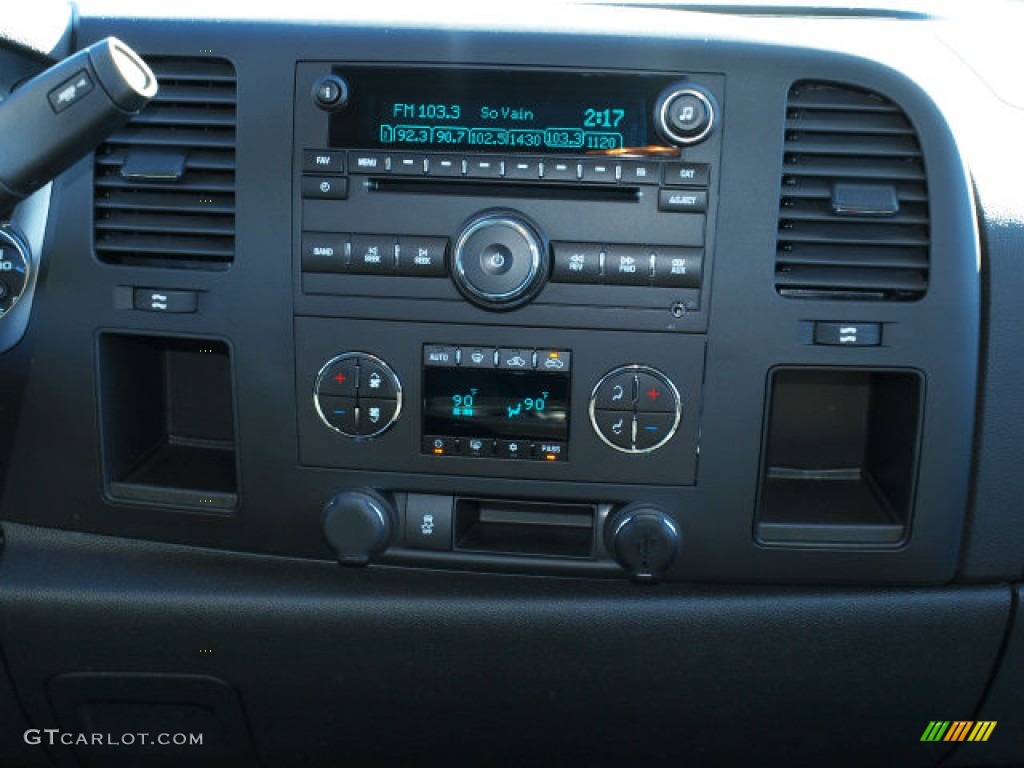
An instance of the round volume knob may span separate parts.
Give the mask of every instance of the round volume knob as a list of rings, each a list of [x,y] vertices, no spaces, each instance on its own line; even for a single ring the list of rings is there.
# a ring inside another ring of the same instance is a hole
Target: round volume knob
[[[496,210],[482,212],[468,222],[457,239],[453,254],[453,279],[458,289],[474,303],[489,309],[510,309],[520,306],[533,298],[543,285],[549,269],[549,256],[547,243],[536,226],[522,215],[511,211]]]
[[[690,145],[703,141],[710,133],[716,120],[716,111],[712,97],[702,89],[689,85],[678,85],[670,88],[660,96],[655,108],[656,125],[663,137],[671,143],[679,145]]]
[[[337,553],[339,562],[344,565],[362,566],[367,564],[372,557],[386,549],[393,539],[398,527],[398,514],[394,503],[373,489],[361,489],[342,492],[331,498],[323,508],[323,524],[325,537]]]
[[[655,581],[672,566],[679,552],[681,537],[675,521],[665,512],[656,506],[641,502],[635,502],[620,509],[608,519],[605,530],[606,546],[620,564],[635,581]]]

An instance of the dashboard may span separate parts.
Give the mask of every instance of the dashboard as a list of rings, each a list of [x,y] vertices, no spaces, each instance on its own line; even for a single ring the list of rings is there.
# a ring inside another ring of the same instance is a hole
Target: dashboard
[[[254,11],[125,13],[115,3],[83,2],[47,45],[1,44],[4,94],[70,53],[113,35],[140,53],[160,84],[154,99],[74,166],[16,207],[0,233],[0,522],[1,764],[25,766],[439,764],[828,763],[955,766],[1024,764],[1024,630],[1018,608],[1024,565],[1017,458],[1024,421],[1019,348],[1024,231],[1014,142],[1024,109],[1000,72],[1021,62],[999,39],[982,55],[974,41],[1014,7],[967,20],[868,9],[840,17],[820,10],[556,6],[532,21],[506,9],[439,17],[414,7],[388,19],[370,10],[298,8],[289,20]],[[146,741],[162,732],[203,734],[202,744]],[[77,108],[70,90],[52,95],[53,113]]]

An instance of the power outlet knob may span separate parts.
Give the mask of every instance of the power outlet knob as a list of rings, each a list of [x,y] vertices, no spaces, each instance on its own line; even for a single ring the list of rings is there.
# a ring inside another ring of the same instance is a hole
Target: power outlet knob
[[[681,538],[677,524],[666,512],[648,503],[636,502],[621,508],[608,519],[605,530],[607,548],[633,580],[650,582],[658,580],[674,563],[680,550]]]

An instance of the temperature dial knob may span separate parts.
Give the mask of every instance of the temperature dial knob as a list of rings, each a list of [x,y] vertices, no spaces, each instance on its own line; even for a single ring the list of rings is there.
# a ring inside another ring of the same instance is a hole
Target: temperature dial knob
[[[679,552],[681,537],[676,523],[666,512],[651,504],[637,502],[625,506],[612,515],[608,520],[605,531],[607,548],[635,581],[654,581],[661,577],[674,563]]]
[[[16,305],[23,295],[28,284],[31,266],[29,246],[15,231],[7,226],[0,228],[0,317],[2,317]]]

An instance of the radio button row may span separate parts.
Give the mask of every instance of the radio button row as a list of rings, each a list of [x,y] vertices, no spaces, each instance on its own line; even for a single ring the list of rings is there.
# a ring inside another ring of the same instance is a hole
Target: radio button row
[[[308,232],[303,234],[302,247],[302,269],[306,272],[369,274],[373,275],[388,274],[417,277],[447,277],[447,269],[445,261],[448,242],[446,238],[414,236],[370,235],[353,235]]]
[[[586,243],[556,242],[552,244],[554,255],[552,281],[563,283],[609,284],[700,289],[702,282],[703,250],[698,248],[612,244],[606,246]]]
[[[456,438],[448,436],[428,435],[422,439],[422,453],[433,456],[458,456],[472,458],[495,458],[505,460],[529,460],[549,462],[567,462],[567,443],[559,441],[539,441],[500,439],[465,437]]]

